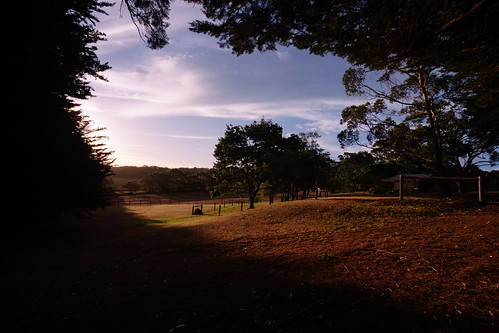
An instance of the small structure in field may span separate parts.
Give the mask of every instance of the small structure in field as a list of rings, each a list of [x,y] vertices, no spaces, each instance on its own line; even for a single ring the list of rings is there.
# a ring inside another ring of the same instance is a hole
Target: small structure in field
[[[192,215],[202,215],[203,213],[203,206],[202,204],[200,205],[193,205],[192,208]]]

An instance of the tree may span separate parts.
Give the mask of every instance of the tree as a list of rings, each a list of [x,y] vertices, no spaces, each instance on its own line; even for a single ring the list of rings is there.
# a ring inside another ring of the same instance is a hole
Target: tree
[[[251,125],[237,126],[228,125],[224,137],[220,138],[218,143],[215,148],[214,156],[217,160],[214,166],[215,176],[218,186],[218,191],[222,193],[233,191],[243,191],[247,194],[250,201],[250,208],[254,208],[255,200],[263,184],[266,180],[269,172],[269,164],[273,156],[279,152],[281,148],[282,136],[282,128],[278,125],[263,119],[259,122],[254,121]]]
[[[240,1],[218,0],[185,0],[190,3],[201,5],[207,20],[196,20],[191,23],[191,31],[208,34],[217,38],[221,47],[231,48],[237,55],[259,51],[274,50],[278,45],[293,46],[318,55],[333,54],[347,59],[350,63],[367,65],[372,69],[383,69],[388,63],[401,64],[410,58],[424,64],[431,64],[456,72],[480,71],[479,77],[491,80],[497,72],[497,16],[499,5],[494,0],[468,1],[451,0],[447,1],[417,0],[400,1],[396,0],[379,1],[373,0],[325,0],[313,1],[291,0]],[[163,46],[169,42],[166,32],[171,0],[122,0],[122,4],[128,8],[135,23],[142,30],[148,44]]]
[[[357,186],[357,189],[366,191],[367,190],[373,191],[375,193],[379,193],[384,190],[386,192],[388,189],[385,182],[385,186],[381,183],[381,179],[391,177],[399,173],[398,166],[392,163],[378,162],[373,164],[367,165],[356,171],[354,181]]]
[[[217,160],[214,167],[214,171],[217,184],[211,191],[219,195],[241,191],[245,192],[250,200],[250,208],[253,208],[255,199],[260,190],[264,190],[270,197],[278,193],[286,193],[296,199],[299,191],[307,192],[318,184],[327,185],[331,177],[333,161],[329,158],[329,154],[322,150],[316,140],[320,137],[314,132],[308,133],[292,134],[287,137],[282,137],[282,128],[278,125],[263,119],[259,122],[254,122],[250,125],[242,126],[235,126],[229,125],[224,135],[216,146],[214,155]]]
[[[309,1],[294,0],[240,1],[200,0],[189,0],[188,2],[201,4],[208,21],[197,20],[191,23],[191,30],[217,37],[222,47],[229,47],[237,54],[250,53],[256,50],[262,51],[275,49],[277,45],[294,46],[318,55],[332,54],[345,58],[353,64],[363,64],[372,69],[383,69],[388,65],[401,64],[410,59],[426,65],[430,64],[458,72],[479,69],[485,75],[487,69],[495,69],[497,62],[497,22],[495,18],[499,9],[497,2],[490,0],[470,2],[456,0],[443,2],[427,0],[415,0],[403,1],[391,0],[380,2],[375,0]]]
[[[331,164],[333,163],[329,156],[318,144],[316,140],[320,137],[315,131],[308,133],[292,134],[282,140],[282,147],[278,153],[273,156],[268,168],[269,172],[269,179],[265,182],[267,192],[271,195],[281,192],[287,193],[292,199],[297,198],[299,192],[307,193],[310,189],[314,189],[316,185],[325,187],[331,175]]]
[[[454,111],[456,121],[467,126],[467,141],[460,143],[459,147],[471,147],[471,143],[475,144],[473,150],[465,153],[467,162],[471,156],[490,154],[492,163],[497,157],[495,150],[499,144],[498,105],[498,54],[497,22],[494,18],[499,10],[497,2],[484,0],[479,2],[414,0],[410,1],[312,1],[192,1],[203,4],[205,13],[209,21],[195,21],[191,25],[193,31],[205,33],[218,38],[222,47],[230,47],[236,55],[255,51],[274,50],[278,44],[307,50],[318,55],[332,54],[345,58],[357,68],[346,72],[347,81],[354,85],[359,81],[352,80],[352,76],[360,76],[366,71],[381,71],[379,78],[382,83],[391,83],[392,92],[386,94],[372,89],[375,97],[402,104],[407,112],[411,107],[412,119],[416,120],[415,113],[422,112],[425,116],[419,120],[425,128],[416,133],[430,152],[423,157],[437,174],[444,173],[446,158],[444,150],[456,152],[462,149],[447,149],[445,139],[446,133],[442,133],[443,119],[448,118],[450,101],[452,108],[462,108],[459,112]],[[380,119],[374,126],[377,134],[381,134],[383,128],[395,126],[390,119]],[[459,166],[458,162],[463,156],[448,158],[457,169],[469,170],[472,163],[466,162]],[[392,84],[399,74],[408,77],[403,84]],[[407,103],[406,98],[417,96],[421,100]],[[397,147],[399,151],[407,147]],[[436,92],[446,95],[437,96]]]
[[[141,0],[122,0],[121,5],[126,7],[130,13],[133,22],[137,28],[140,36],[147,44],[152,49],[158,49],[163,47],[168,44],[168,37],[166,33],[166,30],[169,25],[168,21],[170,9],[170,0],[151,0],[147,1]]]
[[[16,70],[12,76],[13,82],[8,86],[12,91],[8,96],[13,102],[13,109],[9,114],[12,133],[17,136],[12,154],[17,166],[10,172],[23,182],[14,186],[16,199],[28,195],[33,199],[29,206],[23,208],[24,216],[33,221],[63,211],[78,209],[94,208],[105,204],[111,190],[105,181],[110,172],[111,154],[102,143],[102,136],[94,134],[103,129],[91,129],[92,122],[78,111],[77,99],[89,98],[91,94],[88,78],[104,79],[100,73],[110,67],[98,61],[94,44],[105,37],[95,29],[96,13],[102,13],[108,3],[95,0],[71,1],[58,0],[49,2],[32,0],[16,3],[19,13],[23,13],[23,31],[29,32],[11,41],[9,47],[14,56],[8,67]]]
[[[158,193],[186,192],[193,191],[206,191],[208,187],[212,184],[213,178],[210,171],[206,169],[192,168],[173,169],[153,167],[141,167],[146,173],[142,178],[141,182],[147,192]],[[149,170],[160,170],[158,171],[146,172]],[[140,174],[139,172],[135,172],[136,174]]]
[[[144,176],[141,182],[147,192],[156,193],[167,193],[172,191],[172,183],[171,179],[170,172],[159,171],[157,172],[153,172]]]
[[[376,98],[374,103],[368,102],[362,105],[356,105],[345,108],[342,112],[342,123],[346,124],[346,129],[339,134],[338,138],[342,146],[355,144],[371,148],[375,154],[389,160],[404,159],[437,175],[452,173],[465,175],[471,171],[474,164],[479,163],[487,156],[491,156],[490,161],[494,163],[494,152],[498,142],[492,139],[487,131],[475,130],[470,125],[470,119],[462,105],[453,102],[449,92],[455,81],[452,75],[441,73],[438,68],[426,67],[416,64],[407,63],[404,68],[388,68],[382,71],[378,71],[380,87],[372,87],[365,84],[364,79],[367,71],[365,67],[350,68],[342,78],[348,95],[358,95]],[[387,103],[396,104],[398,108],[388,109]]]
[[[139,191],[141,187],[140,183],[139,183],[135,181],[130,181],[123,185],[123,189],[124,188],[130,192],[132,194]]]
[[[360,152],[356,153],[346,153],[338,157],[340,161],[337,167],[337,176],[340,180],[342,184],[342,189],[348,191],[364,190],[360,187],[359,189],[358,178],[362,169],[368,166],[373,165],[376,161],[375,157],[368,152]]]

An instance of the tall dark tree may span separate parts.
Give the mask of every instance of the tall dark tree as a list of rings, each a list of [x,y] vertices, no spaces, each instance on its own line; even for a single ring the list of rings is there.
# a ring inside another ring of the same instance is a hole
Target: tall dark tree
[[[19,175],[13,187],[16,200],[28,196],[31,200],[23,215],[29,217],[47,216],[61,211],[102,206],[110,192],[106,184],[106,176],[110,174],[110,154],[100,140],[103,136],[94,134],[101,129],[92,129],[91,121],[79,112],[77,100],[89,98],[91,94],[88,78],[103,79],[101,72],[109,68],[108,64],[101,63],[95,53],[95,43],[105,37],[95,29],[96,13],[102,13],[108,3],[95,0],[71,1],[67,0],[43,1],[30,0],[16,3],[23,19],[22,34],[9,45],[14,54],[9,65],[15,69],[10,97],[13,101],[13,109],[9,116],[12,132],[16,137],[14,150],[15,168],[11,172]]]

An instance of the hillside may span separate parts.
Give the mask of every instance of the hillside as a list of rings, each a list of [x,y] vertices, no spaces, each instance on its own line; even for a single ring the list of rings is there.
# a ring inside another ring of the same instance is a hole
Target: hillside
[[[169,205],[147,207],[137,206],[106,209],[90,219],[59,222],[18,238],[10,237],[11,245],[2,252],[5,272],[2,277],[2,306],[10,310],[2,315],[2,331],[79,331],[180,332],[367,332],[435,332],[493,332],[497,327],[498,309],[499,205],[482,206],[452,201],[424,200],[352,200],[322,199],[290,202],[259,206],[253,210],[227,212],[220,216],[203,216],[167,223],[174,214]]]
[[[153,166],[114,166],[112,169],[113,175],[109,177],[118,190],[121,190],[123,185],[124,185],[128,182],[137,181],[135,182],[140,182],[144,176],[154,172],[167,172],[172,170],[172,168],[161,167]],[[175,168],[186,175],[191,175],[196,174],[201,172],[205,172],[209,170],[208,168]]]

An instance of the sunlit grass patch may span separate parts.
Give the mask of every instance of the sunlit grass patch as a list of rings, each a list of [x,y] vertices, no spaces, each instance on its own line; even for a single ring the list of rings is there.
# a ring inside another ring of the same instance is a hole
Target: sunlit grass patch
[[[155,225],[159,226],[187,222],[199,222],[215,218],[219,216],[226,216],[241,213],[241,204],[237,203],[233,204],[209,204],[203,205],[202,214],[192,214],[192,205],[182,204],[184,205],[157,205],[140,207],[140,206],[133,207],[128,209],[132,212],[141,216],[142,220],[137,224],[146,226],[149,225]],[[256,209],[267,204],[265,203],[256,203],[255,205]],[[243,205],[243,211],[248,211],[248,202]]]

